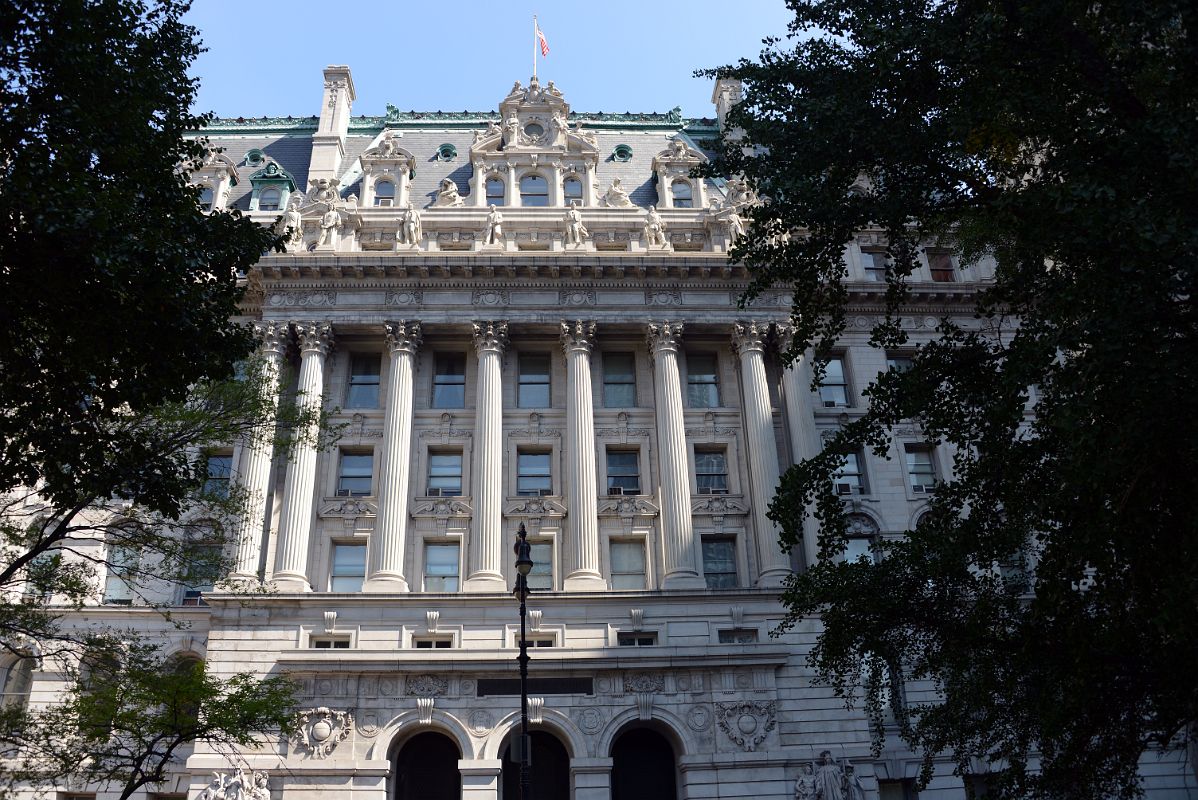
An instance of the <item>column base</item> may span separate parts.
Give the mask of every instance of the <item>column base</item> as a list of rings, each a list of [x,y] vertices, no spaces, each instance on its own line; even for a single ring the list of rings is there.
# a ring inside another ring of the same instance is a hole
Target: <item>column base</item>
[[[366,593],[407,593],[411,590],[406,580],[402,575],[381,573],[369,577],[363,584],[362,591]]]
[[[661,589],[672,590],[680,589],[687,590],[703,590],[707,588],[705,579],[701,576],[685,573],[676,573],[665,576]]]
[[[784,588],[787,577],[793,573],[788,569],[776,568],[772,568],[761,574],[758,579],[756,585],[760,588]]]
[[[262,582],[260,578],[257,574],[240,573],[231,573],[227,579],[227,583],[233,591],[238,591],[242,592],[251,591],[257,591],[262,589]]]
[[[486,573],[480,572],[470,576],[463,582],[463,591],[467,593],[509,593],[511,589],[502,576],[496,573]]]
[[[568,592],[606,591],[608,587],[605,579],[597,573],[588,571],[584,572],[580,571],[567,576],[564,581],[564,590]]]
[[[281,593],[307,593],[312,592],[312,588],[306,577],[301,575],[292,575],[280,573],[275,573],[271,581],[271,584],[275,590]]]

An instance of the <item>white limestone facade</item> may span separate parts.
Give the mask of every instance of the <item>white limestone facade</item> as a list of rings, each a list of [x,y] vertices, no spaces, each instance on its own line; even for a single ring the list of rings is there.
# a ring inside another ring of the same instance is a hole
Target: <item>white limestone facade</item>
[[[246,315],[259,330],[264,354],[346,430],[331,450],[301,449],[285,462],[260,448],[237,452],[232,472],[257,497],[237,543],[235,579],[265,589],[249,599],[213,591],[185,611],[195,625],[175,633],[149,609],[101,604],[88,612],[159,630],[220,673],[292,674],[299,682],[305,735],[228,757],[199,746],[160,794],[233,800],[232,790],[211,788],[213,773],[244,774],[255,800],[407,800],[418,797],[513,800],[509,738],[519,723],[516,657],[519,631],[511,544],[522,523],[533,545],[531,701],[537,800],[663,798],[815,799],[812,780],[840,787],[841,800],[911,800],[919,760],[890,737],[881,755],[871,753],[871,723],[816,681],[804,660],[818,633],[818,619],[771,637],[784,616],[778,587],[814,555],[782,552],[765,510],[786,467],[819,448],[822,435],[862,412],[861,388],[904,353],[882,353],[866,344],[886,288],[872,268],[884,243],[867,230],[845,250],[851,296],[848,328],[824,386],[812,392],[807,363],[781,364],[792,297],[779,289],[738,307],[751,276],[726,258],[742,209],[756,200],[737,183],[694,179],[736,87],[716,86],[713,119],[684,119],[678,114],[576,114],[553,83],[514,86],[489,113],[398,112],[355,118],[350,69],[328,67],[316,118],[217,120],[206,135],[223,151],[193,177],[212,190],[212,203],[292,228],[287,254],[267,254],[247,278]],[[888,461],[863,452],[837,483],[853,515],[854,555],[915,525],[935,479],[952,465],[911,427],[895,431]],[[915,342],[931,336],[942,315],[969,317],[971,297],[991,269],[930,251],[914,277],[916,302],[904,320]],[[1194,784],[1179,761],[1146,759],[1152,798],[1181,797]],[[946,761],[919,798],[961,800],[965,788]],[[33,682],[43,700],[53,695],[48,671]],[[928,687],[908,686],[911,701]]]

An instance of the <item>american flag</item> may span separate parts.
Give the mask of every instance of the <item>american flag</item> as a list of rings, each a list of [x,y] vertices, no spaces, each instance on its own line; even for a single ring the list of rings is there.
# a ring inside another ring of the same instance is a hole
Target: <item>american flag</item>
[[[548,55],[550,51],[546,38],[537,24],[535,29],[540,48],[541,54],[543,57]]]

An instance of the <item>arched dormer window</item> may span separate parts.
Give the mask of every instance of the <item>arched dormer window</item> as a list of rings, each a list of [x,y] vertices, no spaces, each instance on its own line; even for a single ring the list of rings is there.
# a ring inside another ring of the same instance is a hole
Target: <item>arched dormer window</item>
[[[563,196],[565,204],[568,206],[575,202],[582,204],[583,194],[583,186],[582,181],[575,177],[568,177],[563,182]]]
[[[549,205],[548,188],[548,183],[545,178],[539,175],[533,174],[524,176],[520,181],[520,187],[521,205],[525,207],[544,207]]]
[[[671,183],[672,203],[674,208],[693,208],[693,190],[690,181],[682,179],[677,179]]]
[[[28,704],[31,688],[34,663],[33,657],[26,653],[18,657],[4,668],[0,668],[0,708],[25,708]]]
[[[214,189],[210,186],[203,186],[200,190],[198,198],[201,210],[207,212],[212,210],[214,201]]]
[[[384,180],[379,180],[374,185],[374,206],[379,207],[390,207],[394,205],[395,191],[395,184],[390,181]]]
[[[500,206],[504,205],[505,197],[505,184],[503,180],[493,176],[486,179],[485,184],[486,204],[491,205]]]
[[[262,190],[259,196],[258,207],[258,211],[278,211],[280,203],[280,191],[276,188],[267,188]]]

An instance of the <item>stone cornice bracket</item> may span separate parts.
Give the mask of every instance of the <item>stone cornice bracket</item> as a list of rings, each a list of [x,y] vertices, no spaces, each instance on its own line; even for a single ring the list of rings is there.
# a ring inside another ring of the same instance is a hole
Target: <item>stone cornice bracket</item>
[[[669,351],[675,352],[679,350],[683,327],[683,323],[673,322],[664,322],[660,324],[649,323],[647,327],[647,340],[651,357],[655,357],[658,352]]]
[[[733,325],[732,341],[735,348],[739,353],[754,351],[764,352],[766,339],[768,334],[768,324],[760,326],[755,322],[738,322]]]
[[[295,322],[293,326],[301,353],[316,352],[323,356],[327,355],[334,343],[334,339],[332,325],[326,322]]]
[[[493,350],[502,354],[506,348],[508,340],[508,323],[504,321],[475,321],[473,325],[473,336],[476,349],[480,354],[487,350]]]
[[[265,321],[252,323],[252,333],[259,345],[261,352],[268,355],[281,355],[285,348],[288,330],[286,324],[272,321]]]
[[[592,321],[577,320],[573,325],[565,321],[561,322],[561,342],[566,354],[579,349],[589,353],[593,347],[596,328],[596,324]]]
[[[419,322],[410,322],[402,321],[387,321],[384,325],[386,340],[389,350],[394,354],[402,352],[406,352],[414,355],[420,346],[422,339],[421,326]]]

